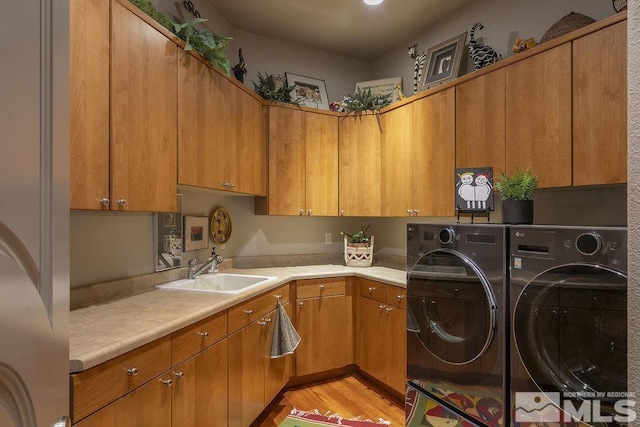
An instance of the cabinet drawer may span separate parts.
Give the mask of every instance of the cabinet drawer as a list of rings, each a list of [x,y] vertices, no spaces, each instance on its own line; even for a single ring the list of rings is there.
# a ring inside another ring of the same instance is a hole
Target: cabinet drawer
[[[370,298],[380,302],[386,302],[385,284],[366,279],[356,278],[357,283],[359,290],[359,295]]]
[[[338,296],[345,295],[346,287],[345,278],[324,278],[322,279],[316,279],[300,280],[296,282],[296,299],[317,298],[323,296]]]
[[[125,354],[88,370],[71,376],[72,388],[72,413],[73,421],[76,422],[152,379],[169,370],[171,366],[171,338],[167,336]]]
[[[277,307],[277,302],[276,295],[281,295],[281,301],[283,305],[289,301],[289,284],[278,288],[229,309],[228,316],[228,334],[230,335],[252,322],[264,316]]]
[[[171,336],[171,355],[172,365],[174,366],[221,340],[227,336],[227,312],[225,311],[215,315],[175,332]]]
[[[406,308],[406,290],[407,289],[391,285],[386,285],[386,297],[385,299],[387,304],[395,306],[401,308]]]

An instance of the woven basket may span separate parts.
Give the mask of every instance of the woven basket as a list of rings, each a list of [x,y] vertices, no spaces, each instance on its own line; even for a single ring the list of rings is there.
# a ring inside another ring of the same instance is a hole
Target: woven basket
[[[583,27],[596,22],[593,18],[587,16],[579,13],[571,12],[571,13],[563,17],[549,28],[541,38],[540,43],[543,43],[559,37]]]
[[[345,262],[347,266],[355,266],[360,267],[371,266],[373,258],[374,236],[371,236],[369,244],[365,246],[352,246],[348,241],[347,236],[344,236],[344,252]]]

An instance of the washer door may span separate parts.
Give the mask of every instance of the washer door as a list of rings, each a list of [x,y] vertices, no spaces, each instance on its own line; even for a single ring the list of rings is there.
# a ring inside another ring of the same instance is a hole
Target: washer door
[[[518,298],[514,312],[513,328],[516,347],[522,362],[531,378],[542,391],[573,392],[622,392],[627,390],[627,315],[626,304],[627,276],[617,271],[596,265],[580,264],[560,266],[538,275],[526,286]]]
[[[418,260],[408,274],[408,283],[407,288],[410,331],[415,332],[423,346],[438,359],[451,364],[460,365],[473,362],[485,353],[493,339],[496,327],[496,300],[487,279],[479,268],[466,256],[456,251],[448,249],[439,249],[427,253]]]

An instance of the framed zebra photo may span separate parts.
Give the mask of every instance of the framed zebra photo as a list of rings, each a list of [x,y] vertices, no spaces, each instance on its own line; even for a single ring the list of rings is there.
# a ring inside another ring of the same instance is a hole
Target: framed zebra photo
[[[427,54],[427,64],[420,90],[425,90],[438,85],[455,78],[460,75],[463,53],[466,41],[467,32],[465,31],[459,35],[438,44],[428,49]]]

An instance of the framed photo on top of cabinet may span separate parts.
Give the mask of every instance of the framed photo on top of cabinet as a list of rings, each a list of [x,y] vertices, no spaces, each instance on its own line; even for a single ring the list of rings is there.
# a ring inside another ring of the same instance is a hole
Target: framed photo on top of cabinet
[[[467,32],[465,31],[459,35],[436,45],[428,49],[427,54],[427,64],[420,90],[425,90],[441,84],[459,76],[460,72],[463,54],[465,47]]]
[[[209,236],[208,225],[208,217],[184,216],[184,250],[189,251],[209,248],[208,247]]]
[[[329,110],[329,105],[326,87],[324,80],[303,76],[291,73],[285,73],[287,86],[293,86],[292,92],[291,94],[293,99],[300,101],[300,105],[304,107],[311,108]]]
[[[370,88],[372,94],[375,95],[379,94],[386,95],[391,94],[391,104],[399,100],[399,93],[402,92],[402,77],[395,77],[384,79],[360,82],[356,83],[355,92],[359,90],[365,90],[366,88]]]

